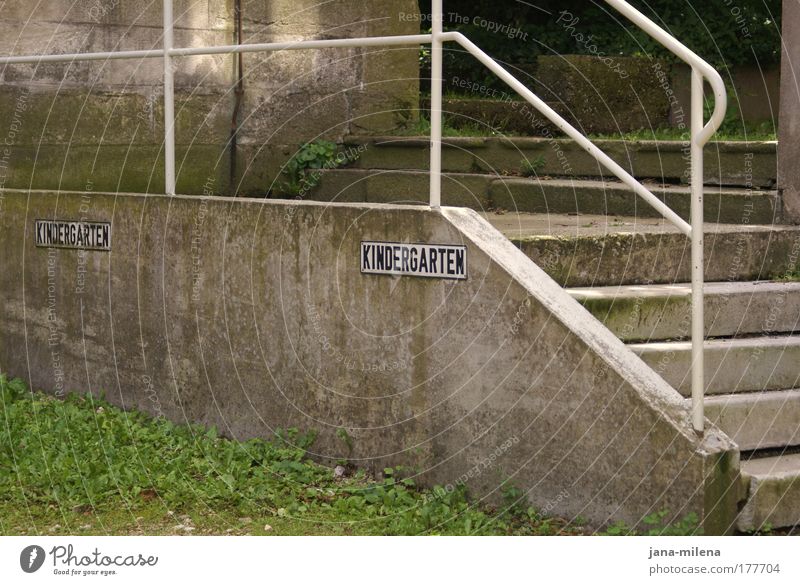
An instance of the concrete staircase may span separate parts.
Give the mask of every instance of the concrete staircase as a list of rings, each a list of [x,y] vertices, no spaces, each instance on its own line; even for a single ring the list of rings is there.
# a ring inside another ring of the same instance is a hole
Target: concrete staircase
[[[634,195],[606,177],[596,163],[567,141],[532,139],[450,139],[444,153],[444,204],[468,206],[482,211],[493,224],[612,331],[684,397],[690,396],[690,289],[689,241]],[[741,451],[742,503],[736,527],[742,532],[800,525],[800,281],[800,228],[781,224],[781,200],[774,189],[775,144],[717,143],[707,153],[706,240],[706,416],[737,443]],[[428,188],[426,140],[393,138],[368,141],[358,167],[327,172],[312,198],[352,201],[424,203]],[[678,144],[656,142],[600,145],[637,177],[650,180],[651,186],[678,213],[688,218],[689,200],[685,179],[686,161]],[[520,160],[538,160],[536,177],[518,177]]]
[[[707,384],[706,412],[708,419],[730,436],[742,451],[742,472],[748,495],[738,521],[739,530],[757,530],[767,526],[782,527],[800,524],[800,367],[800,282],[725,282],[708,284],[706,295],[706,355],[705,372]],[[686,284],[670,285],[628,285],[568,289],[570,293],[623,340],[649,365],[685,397],[690,397],[690,342],[686,340],[690,318],[690,286]]]
[[[530,213],[601,214],[658,219],[658,213],[615,180],[591,157],[569,140],[563,139],[486,137],[444,139],[443,160],[443,202],[447,205],[470,207],[482,211],[497,209]],[[379,137],[352,141],[345,146],[361,153],[359,159],[350,167],[325,171],[319,186],[308,195],[309,199],[380,203],[427,203],[429,150],[427,139],[415,137]],[[707,147],[705,178],[707,185],[705,210],[707,221],[732,224],[770,224],[781,221],[780,199],[774,188],[776,173],[776,143],[718,142]],[[679,142],[657,141],[626,142],[601,140],[596,143],[636,177],[643,181],[680,215],[688,219],[690,202],[686,171],[685,145]]]
[[[748,531],[800,525],[800,282],[782,279],[795,275],[800,253],[800,229],[787,226],[750,226],[746,229],[709,224],[706,231],[709,282],[706,287],[706,416],[734,440],[741,449],[743,490],[746,494],[737,523],[738,530]],[[558,281],[567,286],[567,290],[683,396],[690,397],[690,287],[688,280],[688,241],[662,222],[621,222],[602,217],[549,216],[550,230],[536,224],[545,220],[530,216],[515,220],[503,215],[492,219],[524,251]]]

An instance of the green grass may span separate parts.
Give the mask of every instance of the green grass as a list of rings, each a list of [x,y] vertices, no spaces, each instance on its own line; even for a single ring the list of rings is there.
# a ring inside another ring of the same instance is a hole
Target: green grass
[[[744,126],[726,125],[712,137],[712,141],[740,141],[761,142],[778,140],[773,124],[765,123],[757,125]],[[624,133],[612,134],[593,134],[588,137],[593,140],[611,140],[634,141],[650,140],[669,141],[689,141],[689,132],[673,128],[658,128],[656,129],[643,129]]]
[[[776,280],[790,282],[800,282],[800,269],[795,268],[790,270],[776,278]]]
[[[335,478],[332,469],[309,460],[305,453],[315,437],[292,430],[277,433],[273,440],[252,439],[243,443],[219,437],[215,430],[193,425],[179,425],[135,411],[123,411],[98,397],[70,394],[63,400],[28,390],[22,380],[0,376],[0,535],[174,535],[198,534],[271,535],[528,535],[589,534],[579,523],[544,517],[524,504],[524,492],[511,485],[503,486],[503,504],[492,506],[471,501],[464,489],[420,489],[398,469],[384,469],[382,479],[372,479],[362,470],[351,469],[345,477]],[[672,526],[662,526],[666,511],[644,518],[645,534],[696,534],[697,520],[691,516]],[[600,534],[621,535],[638,533],[618,522]]]
[[[533,509],[519,506],[520,491],[508,487],[509,504],[493,507],[471,503],[464,490],[420,489],[400,471],[387,469],[378,481],[355,469],[344,478],[334,478],[333,470],[307,459],[306,452],[314,437],[287,430],[270,441],[257,439],[239,442],[219,437],[214,429],[174,424],[162,418],[154,419],[138,412],[125,412],[96,397],[71,395],[64,400],[29,391],[19,379],[9,381],[0,374],[0,533],[7,535],[32,534],[359,534],[479,534],[484,535],[582,533],[582,529],[557,519],[541,518]]]
[[[678,129],[670,128],[657,128],[655,129],[643,129],[629,132],[613,134],[591,134],[587,136],[592,140],[616,140],[630,142],[650,140],[667,141],[689,141],[689,133]],[[743,141],[756,142],[777,141],[777,135],[772,124],[763,124],[744,128],[729,128],[720,130],[712,137],[712,141]],[[513,138],[523,136],[518,133],[505,131],[501,128],[495,129],[480,124],[460,121],[458,127],[451,126],[448,116],[444,116],[443,137],[484,137],[501,136]],[[430,121],[426,118],[421,116],[416,124],[393,133],[399,136],[430,136]]]
[[[777,140],[776,125],[771,122],[763,122],[758,124],[744,123],[738,113],[738,106],[733,102],[729,107],[728,113],[719,131],[712,137],[712,141],[738,141],[761,142]],[[632,141],[654,140],[665,141],[689,141],[689,131],[676,128],[651,128],[619,133],[604,134],[596,133],[587,136],[592,140],[609,140]],[[443,137],[488,137],[495,136],[518,137],[522,135],[517,132],[507,132],[501,126],[493,129],[481,124],[468,122],[459,119],[455,127],[449,115],[444,116]],[[400,130],[395,134],[403,136],[428,136],[430,132],[430,122],[425,115],[421,115],[418,122],[413,126]],[[449,92],[443,97],[451,99],[478,101],[498,101],[479,96]],[[710,118],[710,109],[706,114],[706,119]]]
[[[500,130],[495,130],[485,125],[475,122],[461,121],[456,128],[449,123],[449,118],[445,116],[444,124],[442,130],[442,137],[482,137],[505,136],[514,136],[514,134],[504,132]],[[395,131],[393,134],[399,136],[429,136],[431,128],[430,120],[424,116],[420,116],[415,124]]]

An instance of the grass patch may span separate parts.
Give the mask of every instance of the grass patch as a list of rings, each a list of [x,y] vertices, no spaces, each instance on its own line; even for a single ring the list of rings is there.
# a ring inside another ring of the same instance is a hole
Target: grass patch
[[[689,141],[690,135],[688,131],[682,131],[676,128],[658,128],[656,129],[643,129],[629,132],[613,134],[595,134],[588,136],[592,140],[651,141]],[[713,135],[712,141],[741,141],[754,142],[777,141],[777,135],[773,125],[768,123],[757,125],[752,125],[748,127],[731,127],[723,128]]]
[[[656,128],[654,129],[644,129],[622,133],[608,134],[591,134],[587,136],[591,141],[605,140],[613,140],[629,142],[648,141],[665,141],[688,142],[690,133],[674,128]],[[516,132],[506,131],[501,127],[493,128],[474,122],[459,120],[457,126],[453,126],[446,114],[442,133],[443,137],[491,137],[496,136],[512,138],[524,136]],[[777,135],[772,124],[767,123],[747,128],[730,128],[720,130],[712,137],[712,141],[733,141],[760,142],[777,141]],[[413,125],[394,132],[397,136],[430,136],[430,120],[421,115],[419,120]],[[555,136],[560,139],[567,136]],[[539,136],[537,133],[529,136]]]
[[[420,489],[399,470],[387,469],[378,481],[355,469],[345,477],[335,478],[333,470],[307,459],[306,451],[315,437],[292,430],[279,433],[272,441],[257,439],[239,442],[219,437],[215,430],[192,425],[178,425],[137,412],[125,412],[98,397],[71,395],[62,400],[28,390],[23,382],[0,375],[0,530],[4,534],[316,534],[325,535],[416,534],[477,535],[583,533],[582,529],[557,519],[545,518],[523,505],[520,491],[508,486],[506,504],[494,507],[472,503],[464,490]]]
[[[474,137],[513,136],[516,134],[502,131],[502,129],[492,129],[491,127],[475,122],[459,120],[457,127],[450,123],[449,116],[445,115],[442,131],[442,137]],[[421,115],[418,119],[415,124],[409,126],[398,130],[391,134],[398,136],[429,136],[431,132],[431,122],[427,117]]]
[[[790,270],[783,274],[777,277],[776,280],[780,281],[791,282],[800,282],[800,269],[795,268],[795,269]]]
[[[777,141],[777,133],[775,123],[767,121],[756,124],[742,121],[735,99],[731,98],[731,102],[725,119],[719,130],[712,137],[711,141],[735,141],[758,142]],[[542,137],[537,133],[523,134],[513,131],[507,131],[500,122],[494,129],[477,122],[470,122],[456,115],[445,113],[443,127],[443,137],[480,137],[503,136],[512,138],[521,136]],[[592,140],[646,141],[677,141],[686,142],[690,140],[689,129],[667,128],[642,129],[617,133],[594,133],[587,136]],[[400,136],[428,136],[430,132],[430,121],[427,113],[421,113],[416,124],[394,132]],[[470,94],[449,93],[445,93],[444,100],[451,99],[493,102],[506,100],[495,100]],[[707,102],[705,116],[706,121],[711,117],[712,105]],[[567,138],[557,133],[556,138]],[[525,100],[518,102],[528,104]]]

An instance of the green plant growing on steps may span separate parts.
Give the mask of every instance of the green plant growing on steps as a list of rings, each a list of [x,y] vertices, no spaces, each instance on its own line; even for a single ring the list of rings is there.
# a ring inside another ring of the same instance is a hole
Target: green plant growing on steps
[[[520,171],[522,176],[528,178],[537,176],[539,172],[543,169],[546,163],[546,158],[542,155],[541,155],[532,160],[525,158],[522,162]]]
[[[792,268],[792,269],[783,274],[779,276],[776,280],[788,282],[800,282],[800,268]]]
[[[322,170],[339,168],[351,163],[358,159],[358,155],[351,152],[339,152],[336,143],[322,139],[317,139],[312,142],[303,144],[284,166],[281,173],[288,179],[282,185],[283,190],[288,194],[296,196],[302,196],[319,184],[322,176]]]
[[[452,116],[445,115],[442,130],[442,136],[446,138],[455,137],[464,137],[468,138],[477,137],[496,137],[501,136],[506,137],[515,136],[513,132],[502,131],[498,129],[494,129],[477,121],[459,119],[456,124]],[[430,119],[425,115],[421,115],[417,121],[412,125],[398,129],[391,134],[398,136],[404,136],[425,137],[430,136],[431,130],[431,126]]]

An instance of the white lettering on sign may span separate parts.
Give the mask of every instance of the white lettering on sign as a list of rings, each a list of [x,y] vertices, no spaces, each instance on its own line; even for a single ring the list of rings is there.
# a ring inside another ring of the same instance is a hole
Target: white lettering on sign
[[[465,246],[426,244],[410,244],[386,242],[367,242],[361,242],[361,273],[366,274],[390,275],[467,280],[467,251]]]
[[[89,250],[109,251],[111,247],[111,223],[75,221],[45,220],[35,220],[35,246],[40,247],[50,247]]]

